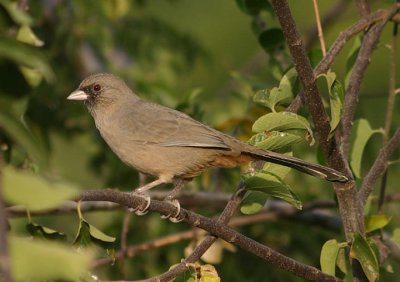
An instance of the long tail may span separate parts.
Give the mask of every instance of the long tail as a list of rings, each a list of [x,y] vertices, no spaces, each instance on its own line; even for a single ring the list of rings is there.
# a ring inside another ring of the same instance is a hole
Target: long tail
[[[282,165],[293,168],[301,172],[323,179],[333,182],[345,182],[349,179],[342,173],[328,167],[308,162],[292,157],[253,147],[249,150],[243,151],[242,154],[250,156],[256,159],[264,160],[265,161]]]

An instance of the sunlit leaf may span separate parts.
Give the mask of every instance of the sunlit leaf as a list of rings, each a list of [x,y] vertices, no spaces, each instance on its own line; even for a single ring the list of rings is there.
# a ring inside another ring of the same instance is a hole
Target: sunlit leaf
[[[293,113],[285,112],[278,113],[269,113],[262,116],[258,119],[254,123],[252,128],[253,132],[258,133],[266,131],[284,131],[296,129],[307,130],[305,131],[311,132],[311,128],[309,122],[303,117],[299,115]]]
[[[253,136],[248,142],[250,144],[266,150],[274,151],[280,149],[296,144],[302,141],[302,139],[300,136],[284,132],[271,131],[267,134],[263,132],[264,133],[259,133]]]
[[[60,232],[41,225],[34,223],[31,222],[26,225],[26,228],[31,235],[35,237],[48,239],[51,240],[66,240],[66,234]]]
[[[183,273],[177,277],[169,281],[172,282],[220,282],[221,280],[214,266],[210,265],[211,264],[202,265],[199,263],[188,264],[188,270]],[[174,265],[169,269],[172,269],[176,266]]]
[[[372,215],[365,217],[365,228],[366,232],[370,232],[375,230],[380,229],[387,225],[390,221],[392,217],[382,214],[378,214],[380,215]]]
[[[324,243],[324,244],[321,251],[320,257],[320,261],[321,269],[323,272],[333,276],[335,276],[335,274],[336,262],[340,247],[336,239],[331,239]]]
[[[359,119],[354,122],[352,129],[352,142],[350,156],[350,164],[354,174],[357,178],[361,178],[361,172],[362,156],[366,145],[368,141],[374,133],[381,132],[378,130],[373,130],[370,126],[369,122],[365,119]]]
[[[54,281],[58,280],[79,281],[81,277],[85,276],[87,271],[89,271],[90,263],[94,254],[90,252],[78,252],[59,243],[39,240],[30,240],[26,238],[10,237],[10,244],[11,262],[13,277],[18,281]]]
[[[395,230],[394,228],[392,239],[398,246],[400,249],[400,228],[396,228]]]
[[[270,196],[284,200],[298,209],[302,209],[302,203],[298,198],[292,191],[289,185],[280,178],[274,175],[265,173],[257,173],[256,176],[252,176],[245,179],[245,183],[246,189],[259,191],[265,193]]]
[[[355,233],[350,252],[350,256],[354,259],[358,260],[361,265],[364,272],[370,282],[378,281],[379,275],[379,266],[377,257],[365,238],[359,234],[356,234]]]
[[[18,6],[18,1],[4,0],[0,0],[0,5],[2,5],[10,16],[14,21],[16,23],[22,25],[27,24],[25,25],[29,25],[33,22],[32,21],[31,17],[25,12],[21,10]]]
[[[114,246],[116,238],[107,235],[92,225],[82,218],[81,217],[78,232],[74,241],[74,244],[80,246],[85,247],[93,243],[105,249],[111,250],[114,249]]]
[[[265,89],[257,91],[253,97],[253,101],[269,108],[274,112],[277,110],[275,108],[278,104],[287,102],[292,99],[294,95],[293,93],[297,79],[297,74],[296,69],[292,68],[282,76],[279,87],[275,87],[271,89]]]
[[[41,210],[53,208],[58,206],[66,200],[71,200],[79,194],[79,190],[73,186],[63,183],[54,183],[46,180],[38,175],[28,171],[21,171],[6,167],[4,170],[3,183],[4,195],[7,202],[17,205],[24,205],[29,210]]]

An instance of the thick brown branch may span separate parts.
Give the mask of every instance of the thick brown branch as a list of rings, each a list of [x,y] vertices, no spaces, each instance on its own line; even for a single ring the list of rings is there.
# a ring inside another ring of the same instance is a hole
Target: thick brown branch
[[[388,165],[388,160],[395,150],[400,144],[400,129],[397,129],[393,136],[388,142],[380,151],[373,165],[364,179],[361,187],[358,193],[358,197],[363,204],[365,204],[374,187],[374,185],[377,180],[382,174],[386,169]]]
[[[263,259],[267,262],[277,267],[295,274],[296,276],[315,281],[340,281],[340,279],[325,274],[316,268],[300,263],[277,252],[268,247],[253,240],[239,233],[216,220],[212,220],[184,209],[181,209],[179,217],[189,224],[205,230],[211,234],[235,245]],[[114,190],[100,190],[98,191],[86,191],[82,196],[82,201],[111,201],[130,208],[145,204],[145,200],[128,193],[119,192]],[[157,201],[153,200],[150,205],[149,210],[159,212],[160,214],[167,215],[172,211],[176,211],[174,206],[169,203]]]

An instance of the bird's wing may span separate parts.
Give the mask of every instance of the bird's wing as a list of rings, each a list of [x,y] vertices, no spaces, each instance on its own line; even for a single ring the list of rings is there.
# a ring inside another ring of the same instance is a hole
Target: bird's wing
[[[119,122],[121,129],[129,135],[129,139],[135,143],[148,144],[156,144],[160,146],[171,147],[194,147],[213,148],[227,150],[232,149],[221,137],[223,134],[195,120],[183,113],[159,105],[141,101],[140,119],[136,118],[134,112],[127,115],[124,114],[124,119]],[[125,118],[128,116],[132,118]]]

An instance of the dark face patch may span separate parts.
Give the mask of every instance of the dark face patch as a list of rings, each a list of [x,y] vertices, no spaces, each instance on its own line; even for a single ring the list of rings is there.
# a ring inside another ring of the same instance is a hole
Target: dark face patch
[[[84,91],[88,96],[88,99],[84,101],[85,105],[89,107],[91,107],[95,104],[97,99],[100,94],[102,87],[97,83],[93,83],[91,84],[80,88],[80,90]]]

